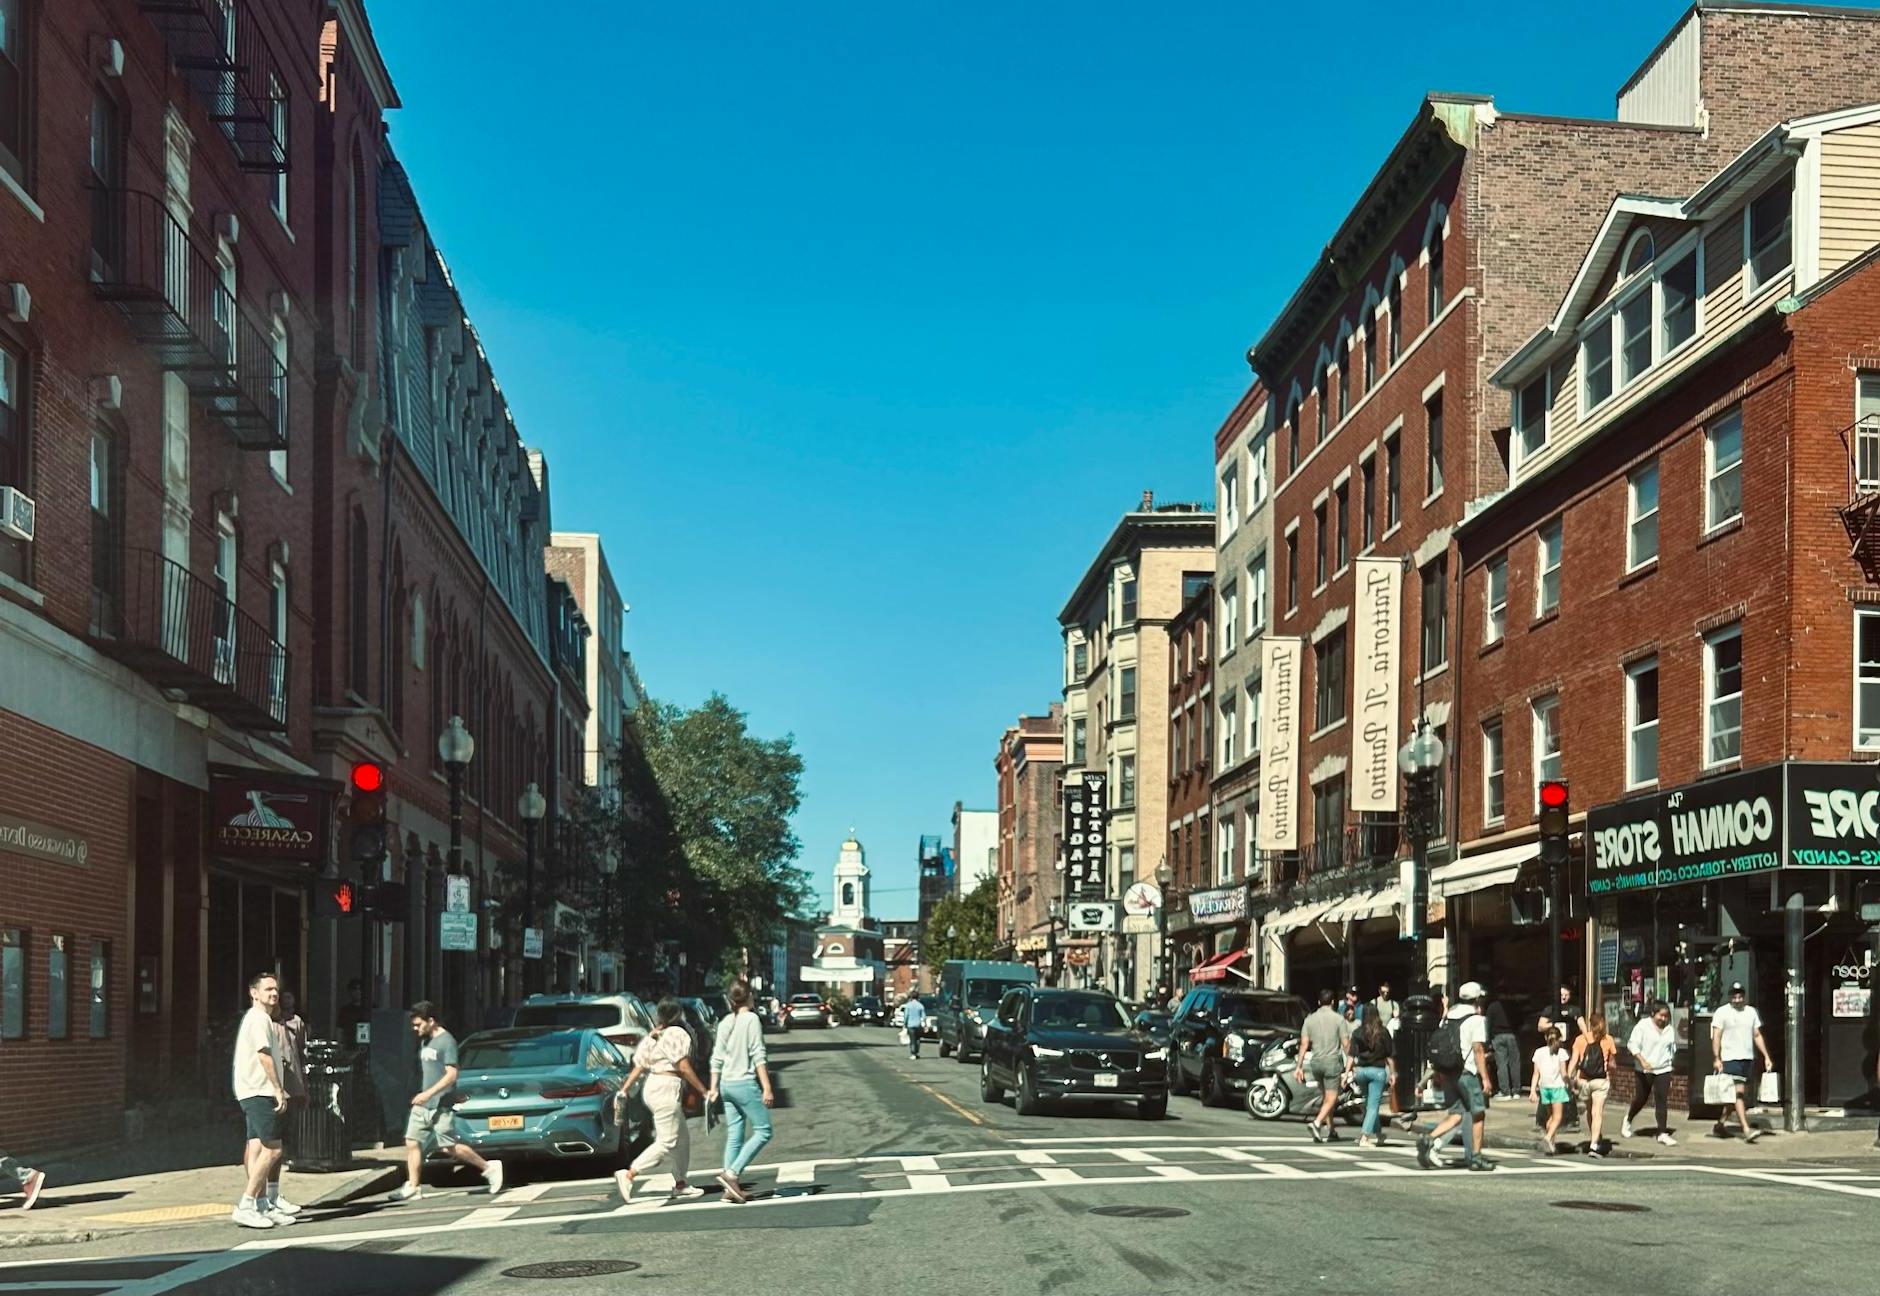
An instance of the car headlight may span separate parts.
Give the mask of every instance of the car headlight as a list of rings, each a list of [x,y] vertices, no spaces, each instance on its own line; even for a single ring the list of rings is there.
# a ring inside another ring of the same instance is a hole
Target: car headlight
[[[1236,1062],[1242,1061],[1246,1045],[1245,1039],[1240,1034],[1228,1034],[1224,1040],[1224,1055]]]
[[[1046,1047],[1033,1043],[1030,1047],[1034,1057],[1042,1059],[1051,1058],[1059,1058],[1065,1056],[1065,1050]]]
[[[1148,1050],[1143,1055],[1145,1061],[1165,1061],[1168,1055],[1168,1051],[1166,1047],[1159,1047]]]

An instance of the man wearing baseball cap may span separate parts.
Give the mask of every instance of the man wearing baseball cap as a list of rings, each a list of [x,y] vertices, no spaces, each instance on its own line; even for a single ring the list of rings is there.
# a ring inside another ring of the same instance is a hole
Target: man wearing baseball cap
[[[1734,1083],[1734,1106],[1746,1143],[1753,1143],[1765,1131],[1751,1127],[1747,1117],[1744,1094],[1750,1079],[1755,1056],[1760,1053],[1765,1069],[1774,1070],[1775,1066],[1764,1039],[1760,1017],[1755,1009],[1747,1005],[1745,988],[1741,982],[1731,984],[1728,1004],[1717,1010],[1712,1019],[1711,1034],[1714,1071],[1732,1076]],[[1727,1137],[1726,1120],[1720,1116],[1712,1131],[1714,1137]]]
[[[1472,980],[1461,987],[1438,1032],[1453,1029],[1459,1032],[1462,1061],[1462,1071],[1445,1080],[1452,1102],[1446,1115],[1431,1131],[1418,1137],[1417,1160],[1425,1169],[1436,1168],[1435,1147],[1455,1126],[1462,1125],[1466,1168],[1472,1171],[1493,1171],[1496,1163],[1482,1154],[1488,1094],[1493,1093],[1493,1082],[1486,1059],[1488,1041],[1487,1022],[1481,1011],[1487,993],[1481,984]],[[1432,1043],[1432,1058],[1437,1056]]]

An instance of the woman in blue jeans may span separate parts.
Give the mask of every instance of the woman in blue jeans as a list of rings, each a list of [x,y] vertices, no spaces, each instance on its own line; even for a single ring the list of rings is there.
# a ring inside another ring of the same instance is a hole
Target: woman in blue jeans
[[[1380,1103],[1388,1085],[1393,1091],[1395,1086],[1394,1041],[1375,1005],[1365,1005],[1361,1024],[1349,1044],[1354,1078],[1365,1094],[1365,1115],[1358,1145],[1362,1148],[1381,1145],[1385,1141],[1380,1126]]]
[[[751,1008],[751,992],[747,984],[733,984],[728,994],[734,1013],[718,1027],[710,1062],[711,1080],[706,1102],[724,1099],[727,1132],[723,1168],[717,1178],[727,1200],[741,1204],[749,1199],[738,1177],[773,1135],[769,1110],[774,1101],[760,1019]]]

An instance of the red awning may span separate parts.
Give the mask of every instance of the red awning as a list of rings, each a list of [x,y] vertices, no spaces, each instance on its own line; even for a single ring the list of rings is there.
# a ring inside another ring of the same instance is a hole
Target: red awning
[[[1231,965],[1247,956],[1247,951],[1242,949],[1217,955],[1198,964],[1189,973],[1190,983],[1199,983],[1226,980]]]

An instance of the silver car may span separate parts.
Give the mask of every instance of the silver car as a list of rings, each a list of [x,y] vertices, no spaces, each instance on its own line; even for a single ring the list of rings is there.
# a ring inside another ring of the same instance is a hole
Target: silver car
[[[455,1121],[457,1138],[489,1157],[618,1158],[623,1150],[623,1126],[614,1119],[614,1098],[628,1076],[631,1064],[597,1029],[544,1029],[523,1027],[477,1032],[460,1045],[459,1078],[455,1092]]]

